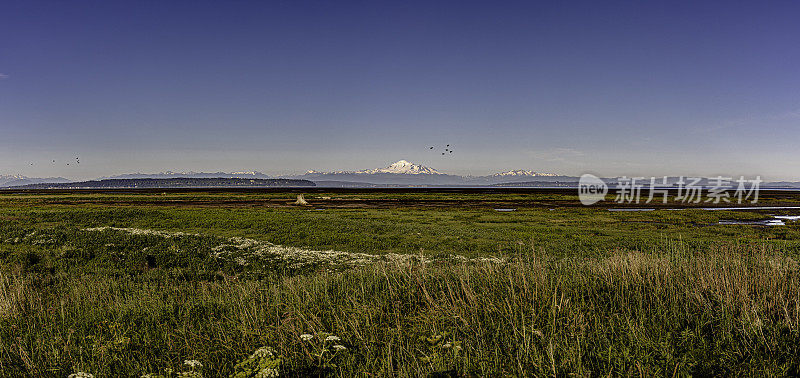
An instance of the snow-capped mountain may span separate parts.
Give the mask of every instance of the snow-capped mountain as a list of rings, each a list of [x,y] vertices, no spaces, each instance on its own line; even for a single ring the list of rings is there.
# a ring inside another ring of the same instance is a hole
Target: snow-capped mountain
[[[21,175],[0,175],[0,187],[7,187],[25,185],[31,184],[48,183],[63,183],[70,181],[62,177],[40,178],[34,178],[28,177]]]
[[[304,179],[319,182],[335,182],[340,185],[357,183],[361,185],[386,184],[395,185],[427,185],[450,184],[459,184],[463,182],[463,178],[459,176],[444,174],[432,168],[410,162],[406,160],[400,160],[384,168],[368,169],[353,171],[343,171],[323,172],[309,169],[305,174],[297,176],[288,176],[284,178]]]
[[[5,181],[15,180],[26,179],[27,177],[20,175],[0,175],[0,182]]]
[[[553,177],[559,175],[552,173],[544,173],[527,170],[512,170],[510,171],[502,172],[491,175],[493,177]]]
[[[385,168],[357,171],[356,174],[377,174],[381,173],[396,174],[410,174],[412,175],[429,174],[441,175],[442,173],[432,168],[417,164],[412,163],[405,160],[401,160],[392,164]]]
[[[427,174],[438,175],[444,174],[434,169],[422,165],[409,162],[405,160],[400,160],[384,168],[368,169],[356,171],[338,171],[324,172],[313,170],[306,171],[305,175],[346,175],[350,174],[355,175],[395,174],[410,175],[425,175]]]

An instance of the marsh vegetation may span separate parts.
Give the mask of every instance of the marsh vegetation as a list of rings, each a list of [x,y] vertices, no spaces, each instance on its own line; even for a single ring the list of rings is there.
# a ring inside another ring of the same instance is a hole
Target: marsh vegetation
[[[192,194],[191,205],[165,206],[158,201],[180,202],[182,197],[151,195],[125,198],[137,204],[108,204],[104,196],[0,196],[0,374],[7,376],[65,376],[82,371],[98,377],[157,375],[249,376],[290,375],[349,376],[623,375],[797,375],[800,358],[800,224],[789,219],[786,226],[719,225],[720,219],[764,219],[764,213],[683,211],[609,212],[603,209],[515,206],[515,212],[495,212],[493,207],[330,208],[326,210],[196,204],[214,197]]]

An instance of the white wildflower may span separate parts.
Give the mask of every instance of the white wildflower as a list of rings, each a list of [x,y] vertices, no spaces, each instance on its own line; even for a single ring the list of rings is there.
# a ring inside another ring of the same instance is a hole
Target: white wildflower
[[[266,378],[279,377],[280,373],[279,375],[279,371],[273,368],[264,368],[256,374],[256,378]]]
[[[337,351],[343,351],[348,349],[345,346],[337,344],[332,347]]]
[[[202,363],[197,360],[184,360],[184,365],[186,365],[192,368],[200,368],[203,366]]]
[[[449,342],[442,345],[442,348],[448,349],[451,348],[452,344]]]
[[[299,337],[304,341],[310,341],[314,336],[310,334],[303,334]]]
[[[262,347],[257,350],[252,354],[250,358],[253,359],[258,358],[262,358],[266,357],[269,358],[273,357],[275,352],[272,348],[268,347]]]
[[[331,335],[326,337],[325,341],[340,341],[340,338],[334,335]]]
[[[94,375],[90,373],[82,372],[78,372],[71,374],[67,377],[70,378],[94,378]]]

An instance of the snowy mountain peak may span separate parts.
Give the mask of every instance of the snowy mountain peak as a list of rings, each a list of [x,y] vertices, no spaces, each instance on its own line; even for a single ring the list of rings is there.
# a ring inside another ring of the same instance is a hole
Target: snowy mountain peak
[[[513,170],[494,174],[491,176],[498,177],[509,177],[530,176],[557,176],[557,174],[551,173],[543,173],[527,170]]]
[[[0,175],[0,180],[18,180],[25,179],[28,177],[21,175],[17,174],[15,175]]]
[[[49,182],[57,183],[68,182],[70,181],[62,177],[40,178],[34,178],[28,177],[21,175],[0,175],[0,187],[18,186],[22,185],[44,183],[46,182],[51,183]]]
[[[384,173],[397,174],[411,174],[415,175],[420,174],[443,174],[432,168],[426,167],[422,165],[412,163],[405,160],[400,160],[384,168],[359,171],[355,173],[372,174]]]

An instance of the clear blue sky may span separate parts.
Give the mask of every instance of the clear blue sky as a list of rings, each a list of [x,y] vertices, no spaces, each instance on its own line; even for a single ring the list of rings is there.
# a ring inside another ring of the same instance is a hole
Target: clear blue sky
[[[605,175],[761,175],[773,179],[800,179],[800,3],[795,1],[572,1],[568,2],[350,1],[6,1],[0,7],[0,174],[86,178],[126,172],[176,170],[214,171],[255,170],[275,174],[299,171],[373,168],[404,159],[458,174],[480,174],[509,169],[528,169],[574,175],[589,172]],[[452,144],[456,153],[443,157],[426,147]],[[68,161],[81,157],[81,165],[51,164]]]

